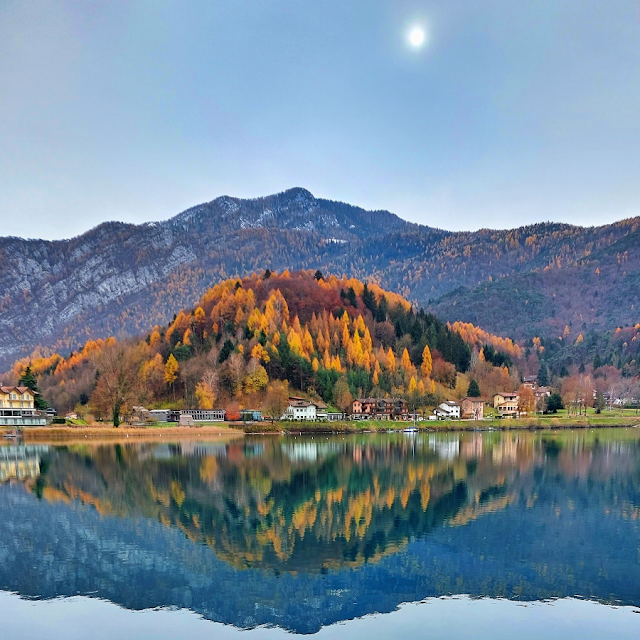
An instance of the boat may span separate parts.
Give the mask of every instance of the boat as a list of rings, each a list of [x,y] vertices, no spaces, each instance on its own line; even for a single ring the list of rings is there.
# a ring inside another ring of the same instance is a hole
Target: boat
[[[414,427],[404,428],[403,431],[405,433],[416,433],[420,430],[418,428]]]
[[[15,428],[14,431],[10,433],[4,434],[4,438],[9,439],[16,439],[21,437],[21,435]]]

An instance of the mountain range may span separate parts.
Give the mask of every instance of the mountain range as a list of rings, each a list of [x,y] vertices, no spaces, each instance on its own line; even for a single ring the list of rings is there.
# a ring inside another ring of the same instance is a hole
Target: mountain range
[[[89,338],[138,334],[156,324],[167,324],[177,309],[189,307],[211,286],[222,278],[270,270],[311,269],[373,281],[436,313],[445,320],[473,322],[487,330],[516,338],[549,337],[591,329],[604,331],[637,323],[640,315],[640,218],[589,228],[553,223],[542,223],[514,229],[454,232],[408,222],[387,211],[369,211],[343,203],[316,198],[306,189],[296,188],[268,197],[247,200],[223,196],[187,210],[166,221],[137,225],[109,221],[71,240],[54,241],[0,237],[0,366],[41,346],[72,350]]]

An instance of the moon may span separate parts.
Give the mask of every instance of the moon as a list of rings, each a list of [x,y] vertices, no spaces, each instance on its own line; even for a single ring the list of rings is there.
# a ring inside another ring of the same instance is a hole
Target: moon
[[[415,27],[410,30],[408,38],[411,45],[415,48],[420,48],[424,44],[425,38],[425,34],[424,30],[420,27]]]

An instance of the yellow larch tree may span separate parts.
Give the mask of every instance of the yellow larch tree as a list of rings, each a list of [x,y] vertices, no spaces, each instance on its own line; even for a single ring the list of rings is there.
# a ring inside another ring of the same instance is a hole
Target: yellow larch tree
[[[396,362],[395,355],[391,348],[390,347],[387,353],[387,366],[388,370],[392,373],[396,371]]]
[[[432,372],[433,368],[433,362],[431,352],[429,346],[425,345],[422,355],[421,373],[424,378],[429,378]]]

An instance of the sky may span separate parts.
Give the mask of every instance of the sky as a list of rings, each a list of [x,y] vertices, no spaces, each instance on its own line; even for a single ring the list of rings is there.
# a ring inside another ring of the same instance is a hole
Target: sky
[[[191,206],[220,196],[259,197],[294,187],[308,188],[314,195],[373,209],[387,209],[410,221],[453,230],[514,227],[549,220],[594,226],[640,214],[640,3],[636,0],[540,0],[519,3],[512,0],[229,0],[223,1],[0,0],[0,234],[55,239],[75,236],[106,220],[140,222],[166,219]],[[419,27],[426,36],[421,47],[412,47],[408,33]]]

